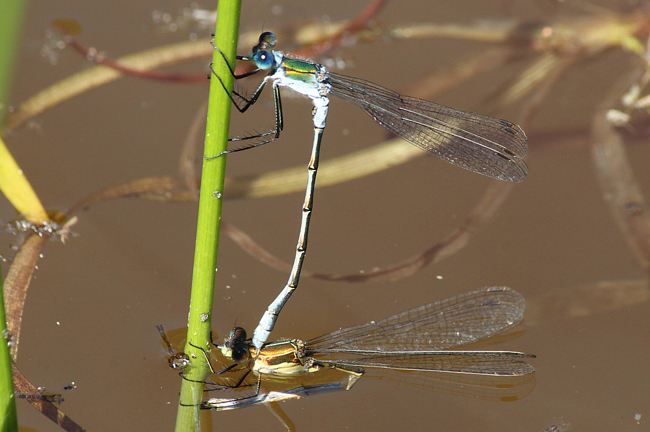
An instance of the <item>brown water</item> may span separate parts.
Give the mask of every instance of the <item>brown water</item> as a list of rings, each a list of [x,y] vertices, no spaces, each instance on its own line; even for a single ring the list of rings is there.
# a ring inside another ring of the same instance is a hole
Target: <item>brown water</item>
[[[411,277],[394,282],[355,284],[305,280],[282,314],[272,337],[310,338],[341,327],[365,322],[484,286],[507,285],[521,292],[529,303],[521,337],[489,348],[535,353],[536,389],[522,401],[501,403],[451,396],[364,378],[351,390],[281,404],[299,431],[344,430],[541,431],[552,424],[571,423],[574,431],[647,431],[650,381],[646,368],[650,361],[646,274],[627,245],[602,197],[588,145],[570,146],[564,135],[550,141],[547,134],[569,127],[582,131],[576,141],[586,143],[593,111],[611,83],[630,66],[623,55],[607,55],[573,67],[548,96],[528,130],[530,150],[528,178],[514,189],[492,222],[480,230],[463,250]],[[35,384],[56,392],[72,380],[79,388],[66,393],[61,409],[88,430],[172,430],[181,379],[167,367],[155,325],[172,329],[186,325],[197,206],[122,199],[99,204],[80,214],[73,231],[78,235],[64,244],[48,242],[30,288],[23,323],[17,367]],[[8,145],[47,208],[64,209],[98,189],[148,176],[176,175],[180,149],[194,115],[207,96],[208,85],[172,84],[125,78],[80,95],[43,114],[8,138]],[[459,169],[427,156],[378,174],[317,191],[306,269],[329,273],[354,273],[403,260],[432,246],[463,221],[492,180]],[[160,34],[151,22],[152,10],[175,12],[186,4],[166,2],[108,3],[34,1],[31,6],[24,34],[13,100],[19,102],[90,64],[69,49],[54,67],[40,56],[43,33],[54,18],[75,19],[85,28],[80,40],[116,57],[188,39],[187,32]],[[480,54],[491,44],[426,39],[418,41],[360,44],[335,53],[351,64],[343,73],[364,78],[401,92],[428,73]],[[224,236],[220,251],[213,326],[222,339],[235,323],[252,331],[266,306],[286,282],[287,275],[255,261]],[[236,225],[286,262],[293,258],[303,192],[277,197],[224,202],[224,219]],[[309,101],[284,96],[285,130],[279,143],[228,157],[228,176],[276,170],[308,163],[312,131]],[[308,20],[348,18],[363,8],[364,2],[249,2],[243,6],[242,32],[292,28]],[[377,20],[387,27],[425,22],[473,24],[474,20],[504,18],[500,2],[391,2]],[[333,100],[321,155],[324,160],[381,143],[386,132],[356,107]],[[516,75],[530,60],[482,76],[435,101],[463,109],[478,109],[482,97]],[[212,415],[216,431],[238,427],[279,431],[283,428],[263,406]],[[595,284],[610,280],[615,288],[627,280],[639,281],[640,302],[625,294],[626,306],[594,300]],[[273,124],[269,95],[250,114],[233,116],[234,134]],[[638,182],[648,193],[650,150],[645,144],[627,147]],[[515,3],[505,12],[518,20],[551,20],[552,9]],[[20,424],[44,431],[57,429],[25,402],[19,401]],[[208,59],[172,69],[204,73]],[[495,114],[519,121],[517,106]],[[591,304],[580,314],[567,312],[576,301]],[[6,201],[0,210],[3,221],[15,216]],[[560,8],[559,13],[585,14]],[[5,235],[5,247],[15,240]]]

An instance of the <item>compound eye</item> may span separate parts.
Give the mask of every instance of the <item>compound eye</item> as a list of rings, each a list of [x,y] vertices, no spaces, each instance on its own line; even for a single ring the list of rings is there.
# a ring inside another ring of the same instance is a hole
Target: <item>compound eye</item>
[[[245,341],[247,338],[247,333],[245,329],[241,327],[235,327],[231,332],[231,338],[235,340],[241,341]]]
[[[272,68],[274,63],[274,59],[271,53],[267,51],[258,51],[254,56],[254,60],[258,68],[264,70]]]
[[[258,42],[258,46],[260,49],[271,50],[275,47],[277,41],[276,37],[273,33],[269,32],[265,32],[261,34]]]
[[[232,348],[237,345],[243,343],[247,338],[247,334],[245,330],[241,327],[235,327],[230,333],[227,339],[225,344],[228,348]]]

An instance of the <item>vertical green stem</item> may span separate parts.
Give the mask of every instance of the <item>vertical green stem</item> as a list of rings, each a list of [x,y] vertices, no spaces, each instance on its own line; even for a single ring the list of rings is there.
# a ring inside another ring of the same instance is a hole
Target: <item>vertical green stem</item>
[[[2,122],[10,104],[10,94],[16,62],[16,53],[19,45],[27,2],[15,0],[0,2],[0,124]],[[0,432],[13,432],[18,430],[18,423],[15,399],[11,358],[8,343],[8,333],[2,284],[0,284],[0,329],[1,333],[0,338]],[[5,143],[0,143],[3,147]],[[2,278],[0,273],[0,282]]]
[[[185,350],[192,360],[192,366],[185,370],[182,383],[176,427],[176,432],[195,431],[198,427],[199,405],[203,397],[203,382],[208,372],[203,353],[198,349],[191,346],[189,342],[204,349],[209,352],[215,277],[217,266],[217,256],[226,160],[225,156],[210,160],[204,159],[218,154],[227,149],[231,106],[231,101],[217,78],[211,80],[200,194],[195,254],[188,326],[187,344]],[[241,0],[221,0],[218,4],[215,45],[220,48],[234,69],[237,44]],[[213,70],[219,75],[229,92],[232,92],[234,80],[220,53],[215,50],[213,57]]]
[[[3,335],[8,334],[4,304],[3,291],[0,285],[0,324],[0,328],[2,332],[0,336],[0,432],[13,432],[18,430],[18,424],[14,391],[12,369],[12,365],[8,343],[9,341]]]
[[[15,69],[16,59],[16,54],[21,41],[23,21],[27,7],[27,1],[18,0],[0,1],[0,124],[9,110],[13,78]]]

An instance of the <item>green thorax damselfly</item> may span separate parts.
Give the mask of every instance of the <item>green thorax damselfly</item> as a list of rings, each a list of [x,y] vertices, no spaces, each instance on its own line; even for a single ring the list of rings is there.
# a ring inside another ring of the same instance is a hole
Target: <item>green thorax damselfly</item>
[[[219,409],[236,409],[269,400],[258,388],[265,380],[319,373],[322,369],[333,368],[349,373],[344,390],[349,390],[363,374],[366,367],[400,371],[431,372],[476,376],[513,377],[532,374],[535,370],[523,359],[536,357],[518,352],[500,351],[461,351],[458,347],[484,339],[509,330],[521,322],[526,302],[519,293],[507,287],[488,287],[422,306],[376,321],[337,330],[305,342],[297,339],[271,342],[258,351],[247,339],[244,329],[235,328],[221,348],[224,355],[258,376],[257,394],[247,398],[233,399],[213,398],[201,404],[204,408]],[[295,394],[297,389],[291,389],[287,394]],[[231,366],[225,370],[236,370]],[[277,393],[271,397],[279,398]]]
[[[361,107],[377,122],[392,132],[418,147],[443,160],[474,172],[501,180],[516,182],[522,181],[527,173],[527,166],[522,159],[527,153],[526,135],[520,127],[508,121],[461,111],[415,98],[402,95],[367,81],[330,72],[324,66],[305,60],[288,57],[281,52],[275,50],[276,38],[272,33],[264,32],[249,56],[237,56],[238,60],[254,61],[258,68],[242,75],[233,75],[238,79],[263,71],[269,72],[249,100],[233,92],[246,103],[241,107],[232,99],[239,111],[244,112],[256,101],[267,83],[272,81],[276,114],[276,126],[275,131],[247,138],[262,138],[261,142],[243,148],[223,152],[229,153],[264,144],[278,138],[283,128],[283,120],[279,87],[287,87],[312,99],[313,105],[314,136],[305,201],[303,205],[301,227],[294,263],[286,286],[268,308],[254,333],[253,345],[259,350],[267,340],[280,311],[298,285],[300,273],[306,251],[310,217],[313,205],[313,194],[323,131],[325,127],[329,103],[329,95],[333,95]]]

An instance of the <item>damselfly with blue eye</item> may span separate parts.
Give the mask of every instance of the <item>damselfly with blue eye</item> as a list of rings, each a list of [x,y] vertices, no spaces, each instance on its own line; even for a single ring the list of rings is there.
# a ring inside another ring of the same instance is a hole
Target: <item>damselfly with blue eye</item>
[[[237,56],[237,60],[254,61],[257,68],[241,75],[236,75],[233,68],[227,64],[236,80],[263,71],[269,72],[249,100],[236,92],[229,96],[239,111],[244,112],[257,101],[267,83],[272,82],[275,105],[276,123],[274,131],[237,140],[257,139],[261,141],[239,149],[229,150],[208,159],[268,143],[278,138],[284,126],[279,87],[287,87],[310,98],[314,106],[313,113],[314,135],[305,201],[303,205],[300,234],[293,265],[287,284],[275,300],[271,303],[254,332],[253,344],[257,350],[262,348],[274,326],[280,311],[298,285],[301,268],[305,257],[322,134],[325,128],[329,104],[329,94],[338,97],[362,108],[377,122],[398,136],[433,155],[452,164],[483,175],[510,182],[521,182],[527,174],[527,166],[523,160],[527,152],[526,135],[520,127],[508,121],[461,111],[415,98],[402,95],[367,81],[330,72],[322,65],[305,60],[288,57],[281,52],[272,50],[276,44],[276,38],[272,33],[266,32],[260,36],[258,44],[254,46],[249,56]],[[233,96],[240,98],[245,103],[241,107]]]

